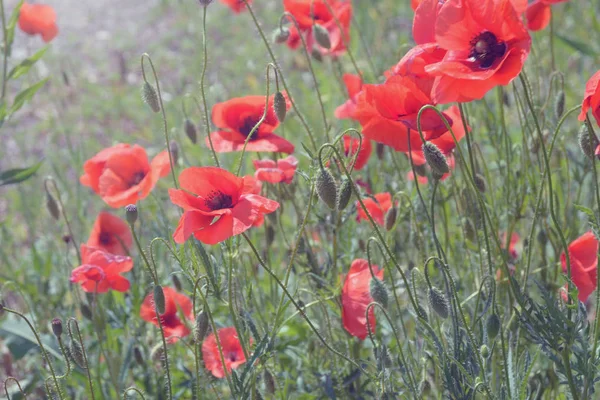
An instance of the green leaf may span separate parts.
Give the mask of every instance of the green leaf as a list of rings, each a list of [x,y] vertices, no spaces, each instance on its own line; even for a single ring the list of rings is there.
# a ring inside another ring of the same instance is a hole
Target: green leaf
[[[0,172],[0,186],[4,186],[9,184],[13,184],[25,181],[35,174],[41,166],[43,162],[43,160],[27,168],[21,168],[11,169],[6,171]]]
[[[6,53],[9,57],[11,53],[12,44],[14,39],[14,34],[19,15],[21,7],[25,0],[20,0],[13,10],[13,11],[7,25],[6,30],[6,40],[7,46]]]
[[[574,207],[578,210],[586,214],[591,217],[595,216],[593,210],[587,207],[581,205],[575,204],[574,203]]]
[[[22,320],[8,319],[0,326],[0,335],[7,337],[14,336],[25,340],[34,344],[37,348],[38,346],[37,340],[26,322]],[[49,354],[61,360],[63,359],[59,349],[51,342],[51,335],[41,335],[40,338],[45,349]]]
[[[27,73],[31,68],[45,53],[49,47],[47,46],[39,50],[32,56],[24,60],[10,71],[7,77],[7,80],[16,79],[21,76]]]
[[[9,111],[9,115],[14,113],[20,109],[25,103],[31,99],[40,88],[44,86],[48,79],[47,78],[22,91],[16,96],[13,104]]]
[[[600,53],[593,47],[587,43],[573,39],[567,37],[560,34],[555,34],[555,36],[567,45],[580,52],[586,55],[595,56]]]

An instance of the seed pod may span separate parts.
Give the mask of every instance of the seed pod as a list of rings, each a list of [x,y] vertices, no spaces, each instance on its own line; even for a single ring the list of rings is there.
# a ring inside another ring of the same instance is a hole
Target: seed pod
[[[57,318],[54,318],[51,322],[51,327],[54,334],[57,338],[60,338],[63,332],[63,327],[61,319]]]
[[[595,135],[589,131],[587,124],[583,124],[580,129],[578,138],[580,147],[583,153],[589,158],[593,160],[595,156],[595,151],[598,146],[599,142]]]
[[[435,287],[430,287],[428,294],[428,298],[430,307],[443,319],[447,318],[449,314],[449,305],[447,300],[445,296],[442,291]]]
[[[348,205],[350,201],[352,194],[352,183],[348,178],[344,177],[341,184],[339,188],[337,199],[337,209],[340,211],[344,210]]]
[[[381,305],[385,308],[387,308],[388,302],[388,293],[387,289],[385,285],[382,281],[375,277],[371,279],[370,286],[370,294],[373,300]]]
[[[275,93],[273,106],[275,114],[279,122],[283,123],[285,120],[286,115],[287,111],[287,103],[285,97],[282,93],[278,91],[278,92]]]
[[[475,174],[474,177],[474,181],[475,185],[477,188],[481,193],[485,193],[486,191],[486,183],[484,177],[480,174]]]
[[[272,374],[266,369],[265,369],[263,373],[263,377],[267,393],[271,394],[275,394],[276,388],[275,380]]]
[[[394,227],[397,217],[397,208],[393,205],[387,212],[385,216],[385,227],[387,231],[389,231]]]
[[[321,169],[317,176],[316,183],[316,187],[318,196],[331,210],[335,209],[337,201],[337,184],[333,176],[329,170],[321,168]]]
[[[47,191],[46,194],[46,206],[50,214],[55,220],[59,220],[60,216],[60,208],[57,202],[53,196]]]
[[[133,225],[137,220],[138,216],[138,212],[137,207],[135,204],[130,204],[125,207],[126,215],[126,220],[127,220],[129,224]]]
[[[144,357],[141,349],[137,346],[135,346],[134,349],[134,358],[137,363],[142,366],[145,365]]]
[[[68,350],[69,354],[76,365],[83,369],[86,369],[86,366],[84,352],[82,344],[78,340],[73,338],[70,343]]]
[[[201,343],[204,339],[208,333],[209,323],[208,315],[205,311],[201,311],[201,312],[197,314],[195,321],[194,334],[194,338],[197,343]]]
[[[160,315],[164,314],[166,310],[165,298],[164,293],[162,286],[158,285],[155,285],[153,291],[153,297],[156,308],[156,309]]]
[[[318,24],[314,24],[313,27],[313,35],[317,44],[327,50],[331,49],[331,42],[330,38],[329,33],[322,25]]]
[[[186,135],[193,144],[197,144],[197,131],[195,126],[193,122],[188,118],[186,118],[184,122],[184,131]]]
[[[564,91],[561,90],[558,94],[557,98],[555,100],[554,109],[556,118],[558,119],[561,118],[564,112],[565,104],[565,95]]]
[[[290,32],[288,28],[283,27],[283,28],[275,30],[273,33],[273,42],[278,43],[276,44],[281,44],[286,42],[290,36]]]
[[[153,112],[158,113],[160,110],[160,104],[158,96],[156,91],[154,87],[149,83],[145,82],[142,89],[142,97],[143,101],[149,105]]]
[[[438,147],[434,144],[430,142],[425,142],[422,147],[423,152],[426,160],[433,172],[439,175],[444,175],[450,171],[448,162],[446,158]]]
[[[490,340],[494,340],[498,334],[500,330],[500,326],[501,322],[498,316],[494,313],[489,315],[486,321],[486,326],[488,337]]]
[[[480,354],[482,357],[482,358],[486,359],[488,358],[490,354],[489,349],[487,345],[483,344],[480,348]]]

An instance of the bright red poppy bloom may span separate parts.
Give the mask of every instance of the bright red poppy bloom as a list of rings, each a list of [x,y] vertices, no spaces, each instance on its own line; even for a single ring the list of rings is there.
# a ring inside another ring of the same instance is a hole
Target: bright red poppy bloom
[[[273,212],[279,207],[279,203],[261,196],[251,193],[254,183],[248,186],[246,177],[238,177],[224,169],[213,167],[193,167],[183,170],[179,177],[181,190],[170,189],[169,194],[172,202],[184,209],[184,213],[173,236],[176,243],[183,243],[192,235],[201,242],[208,244],[217,244],[233,236],[241,234],[254,225],[259,216]]]
[[[361,77],[359,75],[349,74],[344,74],[342,78],[346,87],[348,94],[348,99],[345,103],[335,109],[335,117],[339,119],[354,119],[353,115],[356,109],[357,99],[359,93],[361,92],[363,84]]]
[[[193,312],[193,304],[189,297],[170,287],[162,287],[165,299],[165,312],[159,316],[165,337],[170,337],[169,343],[175,343],[181,338],[190,334],[190,330],[180,318],[179,309],[181,313],[188,321],[193,321],[194,317]],[[158,322],[155,309],[153,291],[145,297],[140,309],[140,317],[144,320],[158,326]]]
[[[385,224],[385,215],[390,208],[392,207],[391,194],[387,192],[375,194],[373,197],[364,197],[362,200],[369,213],[375,222],[382,226]],[[356,219],[359,221],[364,220],[369,221],[368,217],[359,202],[357,200],[356,205],[358,214]]]
[[[304,35],[309,53],[315,49],[323,55],[339,56],[346,51],[346,45],[350,40],[350,27],[352,16],[352,5],[350,1],[328,0],[283,0],[285,11],[290,13],[297,21],[300,31],[298,31],[293,23],[290,27],[290,34],[287,43],[290,48],[295,49],[301,45],[300,34]],[[328,31],[331,45],[329,49],[324,48],[317,44],[313,34],[312,28],[314,23],[320,24],[324,29]],[[333,13],[329,12],[328,3]]]
[[[427,79],[427,78],[431,79],[431,85],[433,85],[433,78],[425,69],[428,65],[439,62],[444,58],[446,51],[438,46],[436,43],[428,43],[418,45],[409,50],[399,62],[391,69],[384,74],[388,77],[395,75],[410,76],[416,78]]]
[[[30,35],[35,35],[39,34],[45,42],[50,42],[58,33],[58,28],[56,24],[56,14],[53,8],[47,5],[23,3],[20,9],[18,23],[21,30]]]
[[[367,259],[356,259],[352,263],[349,271],[345,278],[344,285],[342,291],[342,319],[344,328],[352,335],[362,340],[366,338],[368,334],[366,310],[369,304],[373,302],[370,292],[370,285],[372,278]],[[369,311],[369,325],[372,333],[375,333],[376,320],[373,307]],[[375,265],[372,265],[373,273],[378,279],[383,280],[384,270]]]
[[[234,13],[239,13],[245,10],[246,6],[243,0],[220,0],[221,2],[231,8]],[[252,4],[252,0],[247,0],[248,4]]]
[[[276,161],[267,159],[263,160],[252,160],[256,171],[254,176],[258,181],[272,183],[284,183],[288,184],[291,183],[295,174],[298,163],[298,161],[295,157],[291,155],[283,159],[280,159]]]
[[[350,135],[345,135],[343,138],[344,152],[346,156],[352,160],[356,156],[356,160],[354,164],[354,170],[360,170],[364,168],[368,162],[372,152],[372,146],[371,141],[364,137],[362,139],[362,146],[360,140],[354,136]]]
[[[588,298],[597,288],[597,275],[598,253],[599,243],[592,231],[589,231],[568,245],[568,250],[571,268],[571,274],[572,280],[579,291],[579,300],[585,302]],[[561,257],[562,268],[565,275],[567,272],[566,257],[562,252]]]
[[[226,368],[229,373],[246,362],[246,359],[240,342],[235,327],[227,327],[218,330],[218,335]],[[217,378],[221,378],[225,377],[224,371],[219,351],[214,333],[211,333],[204,341],[202,345],[202,351],[205,368],[211,372]]]
[[[419,5],[422,1],[423,0],[411,0],[411,8],[414,10],[416,10]]]
[[[130,286],[130,282],[120,274],[130,271],[133,267],[133,260],[129,257],[112,254],[106,252],[100,249],[81,244],[81,250],[82,264],[73,270],[70,277],[71,282],[81,284],[83,291],[91,293],[105,293],[110,289],[121,292],[126,292]]]
[[[170,171],[169,155],[167,151],[160,152],[150,163],[145,149],[137,145],[119,144],[103,150],[84,163],[84,174],[80,178],[81,184],[91,187],[110,207],[117,208],[132,204],[147,197],[160,178],[166,176]]]
[[[530,4],[529,4],[526,10],[527,26],[529,30],[536,31],[542,30],[546,28],[550,22],[551,16],[551,5],[561,3],[569,0],[535,0]]]
[[[437,0],[423,0],[415,15],[413,31],[417,43],[435,42],[447,52],[442,61],[425,66],[426,72],[436,77],[431,96],[435,103],[464,102],[480,99],[492,88],[499,85],[507,85],[519,74],[530,51],[531,39],[520,18],[515,6],[522,7],[522,1],[513,3],[509,0],[448,0],[442,3]],[[432,41],[432,30],[435,36]]]
[[[587,81],[584,97],[582,104],[582,109],[578,119],[583,122],[586,118],[588,111],[591,111],[592,115],[595,119],[598,125],[600,126],[600,69]]]
[[[91,247],[95,247],[112,254],[121,255],[127,255],[133,241],[129,226],[125,221],[114,215],[107,212],[100,212],[96,220],[89,238],[86,244]]]
[[[211,133],[210,137],[216,152],[226,152],[241,151],[247,138],[256,124],[260,121],[264,113],[265,105],[265,96],[247,96],[229,100],[215,105],[212,110],[212,121],[220,130]],[[272,133],[280,125],[273,108],[274,100],[274,94],[269,99],[267,113],[264,121],[251,136],[246,146],[246,151],[292,153],[295,146],[285,139]],[[206,137],[206,145],[210,147],[210,140]],[[287,101],[287,110],[292,104]]]

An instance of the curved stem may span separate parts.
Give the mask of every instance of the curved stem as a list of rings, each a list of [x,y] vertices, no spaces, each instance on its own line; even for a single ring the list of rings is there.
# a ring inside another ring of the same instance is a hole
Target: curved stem
[[[8,64],[8,47],[7,36],[6,21],[4,4],[4,0],[0,0],[0,16],[2,21],[3,41],[3,73],[2,88],[1,93],[0,102],[3,102],[6,92],[7,79],[8,67],[7,62]]]
[[[205,89],[205,77],[207,69],[208,60],[207,39],[206,29],[207,5],[203,9],[203,53],[204,57],[203,60],[203,64],[200,82],[200,88],[201,96],[203,103],[204,118],[205,132],[208,138],[209,144],[216,167],[220,167],[219,161],[213,144],[211,136],[207,102],[206,98]]]
[[[47,192],[50,193],[48,186],[49,181],[53,188],[60,206],[60,211],[63,218],[67,227],[70,237],[70,239],[74,246],[77,253],[78,259],[80,264],[82,263],[82,259],[78,243],[73,231],[67,215],[65,209],[64,204],[61,198],[58,188],[54,179],[49,177],[44,180],[44,185]]]
[[[95,396],[90,372],[89,363],[83,340],[79,326],[77,320],[74,318],[69,318],[67,321],[67,327],[68,333],[72,341],[73,334],[71,328],[71,323],[74,323],[78,337],[80,343],[82,347],[82,351],[86,368],[85,367],[89,387],[91,395],[91,399],[94,400]],[[118,388],[116,388],[117,392],[118,394]]]
[[[18,387],[20,392],[26,400],[27,396],[26,394],[23,390],[19,381],[15,378],[11,376],[12,377],[7,377],[4,382],[4,389],[6,396],[7,400],[10,400],[10,396],[8,392],[7,384],[10,380],[11,381],[15,382]]]

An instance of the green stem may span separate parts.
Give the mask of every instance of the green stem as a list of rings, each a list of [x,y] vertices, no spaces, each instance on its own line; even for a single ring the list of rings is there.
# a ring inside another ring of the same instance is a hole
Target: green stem
[[[205,92],[205,77],[207,68],[208,60],[207,40],[206,27],[207,5],[203,9],[203,54],[204,52],[203,66],[200,83],[200,88],[203,104],[205,131],[209,141],[209,145],[212,153],[215,164],[218,167],[220,167],[219,161],[216,154],[212,140],[211,136],[209,119],[207,102]]]
[[[0,0],[0,16],[2,21],[3,39],[3,43],[4,47],[3,52],[3,73],[2,88],[1,93],[0,102],[3,102],[6,92],[7,79],[8,57],[8,47],[7,36],[6,21],[4,5],[4,0]]]

